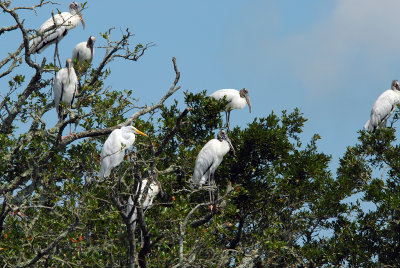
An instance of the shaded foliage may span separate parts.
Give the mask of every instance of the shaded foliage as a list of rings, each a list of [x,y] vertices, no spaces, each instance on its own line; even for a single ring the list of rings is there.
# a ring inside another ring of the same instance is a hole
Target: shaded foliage
[[[400,149],[396,141],[396,128],[379,129],[373,133],[359,131],[359,144],[349,146],[341,159],[335,175],[328,168],[332,157],[318,151],[317,142],[321,138],[317,133],[308,141],[302,140],[302,129],[307,121],[299,110],[267,113],[244,127],[236,127],[228,134],[236,150],[236,158],[230,151],[214,175],[218,186],[218,206],[210,210],[209,191],[192,189],[190,183],[196,157],[200,150],[224,125],[222,119],[226,100],[217,101],[207,97],[207,91],[196,93],[185,90],[183,103],[174,102],[168,106],[163,103],[180,89],[178,65],[173,57],[175,76],[172,85],[155,105],[149,106],[137,102],[135,91],[104,87],[112,72],[108,65],[114,59],[137,61],[151,45],[137,44],[130,48],[133,36],[127,29],[115,42],[111,29],[101,35],[107,49],[99,66],[77,65],[80,82],[80,92],[64,124],[45,120],[45,113],[54,113],[54,103],[48,93],[53,75],[52,64],[32,62],[28,49],[24,45],[29,39],[15,9],[1,2],[0,8],[15,20],[16,27],[0,29],[0,38],[5,38],[7,31],[20,30],[22,35],[21,48],[14,58],[6,58],[0,70],[15,59],[35,71],[31,78],[12,65],[9,73],[2,71],[1,79],[8,79],[8,91],[1,95],[0,112],[0,266],[42,266],[59,267],[82,266],[121,267],[138,265],[142,267],[264,267],[378,266],[395,267],[399,262],[400,221],[399,204]],[[128,149],[121,165],[113,169],[110,178],[102,179],[97,176],[102,145],[113,129],[132,123],[139,129],[148,134],[149,138],[138,137],[133,147]],[[144,212],[137,191],[145,179],[150,181],[159,179],[165,194],[157,196],[152,207]],[[135,229],[126,212],[127,200],[132,196],[138,213]],[[59,139],[69,123],[76,125],[76,134],[65,140]],[[373,209],[365,210],[365,201],[374,205]],[[50,2],[40,2],[36,9]]]

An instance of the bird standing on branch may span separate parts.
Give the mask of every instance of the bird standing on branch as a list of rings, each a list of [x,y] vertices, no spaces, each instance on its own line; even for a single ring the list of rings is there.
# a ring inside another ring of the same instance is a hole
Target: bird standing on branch
[[[369,131],[375,131],[380,125],[384,128],[386,127],[387,121],[394,111],[396,109],[396,105],[400,102],[400,85],[398,80],[393,80],[391,88],[383,92],[378,98],[375,102],[371,111],[370,118],[363,127]]]
[[[77,90],[78,82],[77,77],[73,65],[72,61],[69,57],[66,62],[66,67],[59,70],[56,75],[54,80],[53,89],[54,98],[55,106],[57,111],[59,122],[63,122],[67,116],[67,114],[64,109],[60,104],[61,102],[68,107],[71,108],[75,97],[78,93],[78,88]],[[71,127],[70,129],[70,136],[71,134]]]
[[[54,62],[55,66],[56,56],[57,56],[61,67],[61,63],[58,50],[58,44],[63,37],[66,36],[69,30],[75,28],[81,21],[84,30],[85,24],[82,16],[80,8],[77,2],[72,2],[69,6],[69,12],[64,12],[54,15],[43,23],[37,32],[37,36],[30,40],[29,46],[30,48],[30,53],[34,54],[36,53],[40,53],[50,45],[55,43]]]
[[[123,160],[125,153],[125,149],[127,149],[134,144],[135,140],[135,134],[139,134],[147,137],[147,135],[139,130],[132,126],[124,126],[119,129],[113,130],[105,142],[101,154],[101,168],[99,174],[99,176],[103,178],[109,176],[112,169],[120,164]]]
[[[250,113],[251,113],[251,105],[249,96],[248,91],[245,87],[239,91],[235,89],[224,89],[218,90],[210,95],[210,97],[211,97],[218,100],[223,99],[225,96],[228,103],[225,108],[226,116],[226,125],[228,129],[229,131],[230,129],[229,121],[230,119],[230,114],[231,110],[236,109],[242,109],[245,107],[246,103],[248,104]]]
[[[217,135],[217,139],[213,139],[207,142],[205,146],[201,149],[196,159],[195,166],[192,178],[192,185],[196,187],[200,187],[207,182],[210,187],[215,185],[214,174],[216,170],[222,161],[224,156],[231,148],[235,156],[235,151],[229,138],[226,132],[222,129]],[[214,204],[214,195],[210,192],[210,201]]]
[[[94,46],[95,38],[94,36],[90,36],[88,40],[89,41],[82,42],[76,45],[74,49],[73,48],[72,58],[74,62],[75,60],[76,58],[78,62],[82,63],[86,61],[91,62],[93,58],[94,54]]]
[[[156,179],[152,181],[148,187],[148,190],[141,204],[138,205],[142,207],[144,212],[149,208],[151,207],[153,203],[153,199],[157,196],[161,189],[161,185],[157,179]],[[129,196],[126,213],[127,217],[129,217],[129,224],[132,224],[136,221],[137,217],[137,213],[136,206],[134,209],[134,204],[133,200],[131,196]],[[141,183],[140,192],[138,198],[139,202],[141,201],[144,190],[148,182],[148,180],[147,179],[143,179]],[[132,214],[130,218],[129,216],[133,208],[134,210]],[[139,185],[138,188],[136,192],[136,196],[138,193]],[[134,225],[134,230],[136,226],[136,222]]]

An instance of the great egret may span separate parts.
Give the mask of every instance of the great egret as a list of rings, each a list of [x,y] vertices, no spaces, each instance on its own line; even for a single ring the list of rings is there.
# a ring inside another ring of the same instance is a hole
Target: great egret
[[[226,115],[226,124],[229,131],[230,129],[229,122],[230,118],[230,114],[231,110],[236,109],[242,109],[245,107],[246,103],[248,104],[250,113],[251,113],[251,106],[250,99],[247,88],[244,88],[239,91],[235,89],[225,89],[217,90],[209,96],[218,100],[224,98],[225,96],[228,102],[230,102],[226,105],[225,109]]]
[[[400,85],[398,80],[393,80],[391,88],[383,92],[378,98],[375,102],[371,111],[370,119],[366,123],[364,126],[365,129],[369,131],[375,131],[377,129],[380,123],[385,128],[388,119],[393,113],[396,108],[396,106],[400,101]]]
[[[135,141],[135,134],[139,134],[147,137],[147,135],[139,130],[132,126],[124,126],[119,129],[114,129],[105,142],[101,154],[101,168],[99,174],[100,177],[108,177],[112,169],[120,164],[123,160],[125,153],[125,149],[129,148]]]

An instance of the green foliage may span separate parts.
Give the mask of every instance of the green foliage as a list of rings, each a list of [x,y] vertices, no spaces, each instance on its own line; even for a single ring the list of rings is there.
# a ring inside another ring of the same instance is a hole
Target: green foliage
[[[246,126],[233,128],[228,134],[237,153],[228,152],[215,174],[218,203],[211,208],[209,190],[191,188],[190,183],[196,157],[203,146],[224,126],[223,113],[227,101],[207,97],[207,92],[194,93],[188,90],[184,92],[184,102],[149,107],[136,101],[134,91],[130,89],[105,88],[106,80],[113,74],[107,65],[115,56],[136,62],[149,46],[139,42],[129,50],[129,31],[118,41],[111,41],[112,30],[100,34],[110,46],[101,64],[97,68],[88,63],[74,63],[80,81],[79,94],[69,113],[69,123],[77,124],[77,135],[65,140],[59,139],[67,123],[46,122],[43,117],[47,112],[54,113],[54,105],[48,93],[53,76],[45,73],[54,67],[51,62],[30,79],[24,74],[12,74],[8,84],[9,88],[0,105],[0,246],[0,266],[99,267],[123,267],[138,264],[143,267],[245,267],[337,267],[341,266],[394,267],[400,263],[400,180],[400,147],[397,143],[395,128],[381,128],[373,132],[360,131],[358,144],[349,147],[341,159],[335,175],[329,170],[331,156],[318,151],[317,144],[321,138],[317,133],[308,141],[304,141],[301,135],[306,119],[298,109],[277,114],[272,112],[254,120]],[[128,149],[122,163],[113,170],[109,178],[99,178],[100,152],[109,133],[118,125],[125,125],[133,122],[134,126],[148,134],[149,138],[137,137],[134,146]],[[144,212],[141,207],[143,200],[137,193],[143,181],[156,179],[162,184],[164,196],[157,195],[153,206]],[[130,224],[126,212],[128,197],[133,197],[137,212],[136,229]],[[174,58],[175,81],[180,80]],[[365,201],[373,207],[365,210]],[[130,121],[134,113],[142,114]]]

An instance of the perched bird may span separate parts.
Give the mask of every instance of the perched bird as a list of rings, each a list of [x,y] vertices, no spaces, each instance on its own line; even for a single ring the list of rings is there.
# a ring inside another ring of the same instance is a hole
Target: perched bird
[[[82,16],[80,10],[80,8],[77,2],[72,2],[69,6],[69,12],[64,12],[54,15],[44,22],[37,32],[39,35],[30,40],[29,46],[30,48],[30,53],[40,53],[50,45],[55,43],[54,59],[58,56],[59,63],[61,65],[59,57],[58,48],[58,44],[61,39],[67,34],[69,30],[75,28],[81,21],[84,30],[85,24]]]
[[[105,142],[101,154],[101,168],[99,174],[100,177],[108,177],[112,169],[120,164],[123,160],[125,153],[125,149],[129,148],[135,141],[135,134],[139,134],[144,136],[148,136],[139,130],[132,126],[124,126],[119,129],[114,129]]]
[[[77,44],[73,50],[72,55],[73,62],[76,59],[81,63],[85,61],[91,62],[93,58],[94,52],[94,46],[95,38],[94,36],[90,36],[88,40],[88,41]]]
[[[142,201],[141,206],[142,207],[144,212],[149,208],[151,207],[153,203],[153,199],[157,196],[161,189],[161,186],[158,180],[154,179],[150,184],[148,188],[147,194],[145,196]],[[134,209],[134,204],[133,200],[131,196],[129,196],[126,213],[127,217],[129,217],[129,223],[131,224],[133,223],[136,228],[136,223],[134,223],[136,221],[137,217],[137,213],[136,206]],[[144,179],[141,183],[140,192],[138,198],[139,202],[141,202],[142,196],[146,186],[148,182],[148,180]],[[130,218],[129,216],[132,210],[133,208],[134,210],[131,215]],[[139,187],[138,188],[136,194],[137,196]]]
[[[77,77],[74,70],[72,61],[69,57],[66,62],[66,67],[59,70],[56,75],[54,80],[53,87],[53,92],[55,105],[58,115],[59,122],[64,121],[67,115],[63,108],[60,104],[62,102],[71,108],[75,97],[78,93],[77,87],[78,83]],[[70,133],[71,135],[71,128]]]
[[[222,128],[217,135],[217,139],[213,139],[207,142],[205,146],[201,150],[198,155],[196,159],[194,171],[192,178],[192,184],[195,186],[202,186],[207,180],[210,186],[214,181],[214,174],[216,170],[222,161],[225,154],[226,154],[231,148],[235,156],[235,151],[228,136],[226,132]]]
[[[248,91],[245,87],[239,91],[234,89],[224,89],[218,90],[211,94],[210,97],[211,97],[218,100],[223,99],[225,96],[228,103],[225,108],[226,116],[226,127],[227,125],[228,130],[230,130],[229,123],[231,110],[236,109],[241,109],[245,107],[246,103],[248,104],[250,113],[251,113],[251,105],[249,96]]]
[[[365,129],[369,131],[374,131],[378,128],[380,123],[385,128],[388,119],[393,113],[396,108],[396,106],[400,101],[400,85],[398,80],[393,80],[391,88],[383,92],[378,98],[375,102],[371,111],[370,119],[366,123],[364,126]]]

